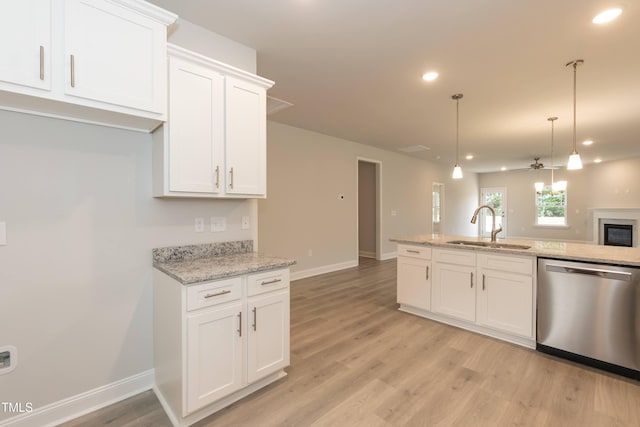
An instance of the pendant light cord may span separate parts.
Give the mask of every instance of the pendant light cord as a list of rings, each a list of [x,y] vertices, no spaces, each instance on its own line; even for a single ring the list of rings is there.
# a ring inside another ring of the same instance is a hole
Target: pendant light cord
[[[455,94],[450,97],[456,101],[456,163],[455,167],[459,166],[459,101],[463,96],[463,94]]]
[[[577,77],[577,66],[584,63],[585,60],[579,59],[570,62],[565,65],[568,66],[573,66],[573,148],[572,155],[577,154],[577,143],[576,120],[576,107],[577,101],[576,103],[577,95],[576,97],[577,89],[577,83],[576,85]]]
[[[551,123],[551,185],[553,191],[554,177],[554,123],[556,119],[557,121],[557,117],[551,117],[547,119],[552,122]]]

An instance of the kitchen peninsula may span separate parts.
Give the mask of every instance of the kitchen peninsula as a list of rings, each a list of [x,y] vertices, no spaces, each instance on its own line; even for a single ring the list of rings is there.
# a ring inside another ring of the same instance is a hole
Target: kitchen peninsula
[[[640,356],[637,351],[640,322],[640,250],[636,248],[531,240],[500,240],[494,243],[482,238],[439,235],[417,235],[390,239],[398,243],[397,298],[401,310],[413,314],[528,347],[567,357],[576,355],[580,362],[609,365],[625,370],[624,375],[636,377],[640,374]]]

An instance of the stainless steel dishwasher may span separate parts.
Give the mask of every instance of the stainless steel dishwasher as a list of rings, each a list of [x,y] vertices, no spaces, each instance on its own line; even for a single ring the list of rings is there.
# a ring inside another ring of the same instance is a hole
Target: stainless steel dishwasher
[[[537,348],[541,351],[578,361],[634,378],[640,379],[640,268],[627,267],[539,258],[538,266]]]

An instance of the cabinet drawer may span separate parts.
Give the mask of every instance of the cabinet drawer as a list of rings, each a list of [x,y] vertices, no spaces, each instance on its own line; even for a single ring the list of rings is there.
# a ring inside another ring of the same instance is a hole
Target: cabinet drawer
[[[423,246],[403,245],[398,245],[397,252],[398,256],[403,256],[415,258],[426,259],[431,259],[431,248]]]
[[[471,250],[446,250],[438,249],[434,251],[434,260],[439,262],[446,263],[461,265],[471,266],[476,267],[476,254]]]
[[[191,311],[206,307],[239,299],[242,297],[242,277],[233,277],[235,278],[225,279],[213,282],[209,282],[188,287],[187,292],[187,311]]]
[[[290,279],[289,276],[289,269],[283,269],[279,270],[274,270],[258,274],[248,276],[248,296],[251,296],[260,294],[274,290],[288,288]]]
[[[478,266],[487,269],[492,269],[506,272],[510,272],[529,275],[533,274],[534,259],[530,257],[526,257],[488,254],[478,254]]]

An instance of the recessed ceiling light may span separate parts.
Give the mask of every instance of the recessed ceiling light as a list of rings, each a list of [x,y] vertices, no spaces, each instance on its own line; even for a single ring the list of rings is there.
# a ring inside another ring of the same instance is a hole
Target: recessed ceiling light
[[[622,11],[620,8],[614,8],[603,11],[599,14],[593,18],[592,23],[597,24],[603,24],[612,21],[620,15]]]
[[[431,81],[435,80],[438,76],[439,75],[438,73],[434,71],[431,71],[424,74],[423,73],[422,79],[426,81]]]
[[[501,171],[506,171],[507,169],[504,165],[502,168],[501,166]]]
[[[471,154],[468,155],[467,154],[465,158],[468,160],[469,160],[473,159],[473,155],[469,155]]]
[[[594,159],[594,163],[601,163],[602,161],[603,160],[599,158],[595,158],[597,159]]]
[[[592,145],[593,143],[593,141],[591,140],[584,140],[582,144],[586,146]]]

